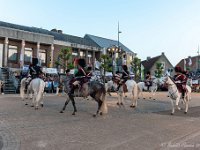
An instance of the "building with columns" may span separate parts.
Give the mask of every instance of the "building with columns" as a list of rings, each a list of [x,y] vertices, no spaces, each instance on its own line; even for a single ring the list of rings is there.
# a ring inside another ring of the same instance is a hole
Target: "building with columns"
[[[20,69],[25,65],[29,65],[31,62],[33,57],[39,58],[39,61],[42,66],[51,67],[56,67],[55,62],[58,58],[58,54],[61,48],[66,47],[70,47],[72,54],[72,59],[76,57],[81,58],[85,58],[87,63],[93,65],[95,60],[95,59],[99,59],[101,54],[105,48],[100,45],[90,38],[84,37],[84,38],[71,35],[65,34],[60,30],[53,29],[50,31],[45,29],[33,27],[29,27],[0,21],[0,67],[8,67],[12,69]]]

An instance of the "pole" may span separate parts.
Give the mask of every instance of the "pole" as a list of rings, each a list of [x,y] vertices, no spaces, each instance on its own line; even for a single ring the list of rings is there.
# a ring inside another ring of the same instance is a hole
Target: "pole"
[[[199,44],[198,47],[198,52],[197,50],[198,55],[197,59],[198,67],[198,73],[199,71]]]
[[[119,56],[118,60],[119,59],[121,59],[121,60],[118,61],[122,62],[120,46],[119,41],[119,35],[121,32],[119,29],[119,21],[118,24],[118,44],[117,48]],[[120,72],[119,67],[119,66],[117,66],[117,68]],[[121,68],[120,67],[120,69],[121,69]]]

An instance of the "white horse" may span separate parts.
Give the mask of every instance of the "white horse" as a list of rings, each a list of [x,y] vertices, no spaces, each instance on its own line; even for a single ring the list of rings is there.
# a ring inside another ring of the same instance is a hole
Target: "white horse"
[[[138,91],[136,90],[138,90],[137,83],[133,80],[128,80],[125,82],[126,88],[127,86],[127,91],[124,91],[124,86],[120,86],[119,90],[117,92],[118,96],[118,100],[117,104],[119,105],[123,105],[124,103],[125,92],[126,94],[127,92],[127,97],[133,97],[131,98],[132,102],[132,105],[131,103],[130,107],[136,107],[137,105],[137,99],[138,99],[137,95]],[[106,90],[108,93],[110,89],[111,91],[112,87],[115,91],[117,89],[118,85],[118,84],[114,82],[111,80],[110,82],[109,80],[107,84],[106,82]]]
[[[158,85],[162,85],[164,83],[161,79],[157,78],[155,78],[152,80],[152,84],[149,88],[148,90],[148,88],[145,84],[145,82],[140,82],[137,84],[138,86],[138,98],[141,98],[139,96],[141,96],[144,100],[145,98],[143,95],[143,91],[150,91],[151,92],[151,96],[148,98],[152,99],[151,98],[155,100],[155,98],[154,97],[158,88]]]
[[[178,106],[180,99],[182,95],[183,94],[179,92],[176,85],[172,79],[170,78],[172,77],[167,76],[164,82],[165,82],[166,85],[167,83],[168,89],[168,94],[170,98],[172,106],[172,110],[171,115],[173,115],[175,111],[174,105],[174,101],[172,100],[175,100],[175,104],[177,109],[180,110],[180,107]],[[186,86],[186,92],[183,99],[183,103],[185,104],[185,114],[186,114],[188,110],[189,102],[191,99],[191,87],[187,85]]]
[[[32,105],[30,105],[36,108],[34,109],[38,109],[39,105],[39,102],[43,108],[43,97],[45,85],[45,83],[42,79],[38,78],[36,78],[32,80],[27,88],[27,96],[29,97],[29,95],[28,94],[31,93],[33,94],[32,101]],[[22,79],[21,84],[20,90],[20,94],[23,100],[24,100],[25,90],[25,83],[24,83],[26,79]]]
[[[26,99],[31,98],[31,97],[29,96],[30,92],[28,87],[26,91],[26,86],[27,82],[28,82],[32,79],[30,78],[23,78],[20,83],[20,95],[23,101],[25,100],[25,98],[27,98]],[[26,93],[26,97],[25,96],[25,92]]]

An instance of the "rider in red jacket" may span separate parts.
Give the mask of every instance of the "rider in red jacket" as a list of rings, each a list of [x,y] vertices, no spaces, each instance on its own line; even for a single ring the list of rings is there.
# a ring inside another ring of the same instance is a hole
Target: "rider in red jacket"
[[[186,90],[186,88],[187,78],[185,74],[184,75],[180,66],[176,66],[175,69],[176,75],[174,76],[174,80],[180,93],[182,93],[182,97],[184,97]]]

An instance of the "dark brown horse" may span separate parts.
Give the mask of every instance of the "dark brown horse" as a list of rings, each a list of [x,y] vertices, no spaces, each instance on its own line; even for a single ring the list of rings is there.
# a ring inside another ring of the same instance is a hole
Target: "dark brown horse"
[[[65,91],[66,92],[68,96],[63,108],[60,112],[61,113],[63,113],[66,107],[70,100],[72,101],[72,103],[74,110],[72,114],[74,116],[77,111],[75,103],[74,97],[84,97],[91,96],[98,104],[98,106],[96,114],[93,115],[94,117],[98,115],[99,114],[106,114],[107,112],[107,105],[105,97],[106,95],[106,91],[104,86],[101,82],[97,81],[89,81],[83,84],[82,87],[79,88],[75,90],[73,95],[72,95],[68,93],[69,89],[69,82],[71,77],[69,77],[65,80],[67,81],[64,81]]]

